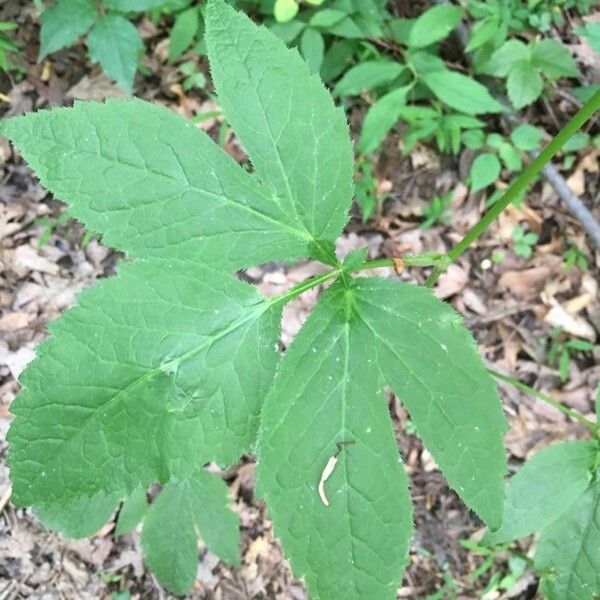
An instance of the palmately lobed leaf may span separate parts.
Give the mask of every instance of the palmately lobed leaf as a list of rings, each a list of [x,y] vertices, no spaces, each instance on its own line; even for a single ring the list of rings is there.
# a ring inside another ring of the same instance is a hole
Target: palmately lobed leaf
[[[334,240],[341,232],[347,220],[353,192],[353,152],[343,108],[336,108],[318,75],[311,74],[306,64],[295,50],[287,49],[277,37],[264,27],[255,25],[242,13],[234,10],[221,0],[210,0],[206,12],[206,39],[212,77],[216,87],[219,101],[229,122],[248,153],[254,168],[262,183],[271,190],[275,202],[283,214],[294,215],[314,240]]]
[[[276,533],[281,539],[295,574],[304,577],[311,597],[321,600],[386,600],[395,598],[402,571],[407,561],[408,546],[413,528],[408,486],[391,423],[382,379],[372,354],[372,337],[366,326],[354,317],[352,293],[339,281],[326,291],[287,351],[273,386],[265,401],[259,438],[258,491],[266,500]],[[322,498],[318,488],[325,469],[338,451],[338,461],[324,485]]]
[[[102,234],[104,242],[135,257],[162,257],[197,260],[222,269],[235,269],[274,260],[287,260],[307,255],[312,239],[290,211],[280,207],[270,192],[237,164],[201,130],[165,108],[138,100],[112,100],[101,103],[76,103],[74,107],[40,111],[0,123],[0,132],[11,140],[34,170],[41,181],[56,197],[69,205],[71,214],[92,230]]]
[[[238,515],[228,508],[228,487],[221,479],[201,469],[182,479],[174,479],[166,485],[151,506],[144,520],[142,535],[142,545],[145,560],[165,587],[174,593],[182,595],[188,592],[192,586],[198,569],[198,534],[210,550],[230,565],[239,565],[240,520]]]
[[[506,460],[503,443],[503,434],[508,428],[494,381],[487,372],[472,336],[464,326],[459,314],[424,287],[384,279],[358,278],[352,284],[355,314],[371,330],[373,359],[378,366],[385,381],[406,407],[417,430],[448,482],[465,502],[493,529],[499,528],[502,519],[504,478],[506,472]]]
[[[15,416],[9,432],[11,477],[14,485],[13,497],[16,504],[42,506],[103,492],[129,493],[140,486],[175,476],[183,476],[209,460],[226,466],[253,447],[262,398],[270,385],[276,364],[281,307],[262,299],[255,289],[230,275],[188,261],[138,261],[121,266],[117,275],[78,296],[78,304],[50,327],[52,336],[39,347],[37,357],[20,378],[24,388],[10,408]]]
[[[283,358],[277,375],[265,402],[259,436],[258,487],[267,502],[277,534],[281,539],[297,576],[303,576],[312,595],[322,600],[395,598],[413,524],[406,480],[400,461],[383,389],[387,383],[407,408],[419,432],[451,486],[491,527],[499,527],[502,518],[503,478],[507,468],[502,440],[506,425],[497,391],[460,316],[426,289],[389,280],[364,278],[352,279],[345,275],[325,293]],[[324,471],[338,452],[336,464],[324,488],[318,490]]]

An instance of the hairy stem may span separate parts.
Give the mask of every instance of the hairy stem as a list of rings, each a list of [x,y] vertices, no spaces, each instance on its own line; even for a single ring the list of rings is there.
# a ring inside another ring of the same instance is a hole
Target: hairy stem
[[[280,295],[269,299],[269,305],[280,303],[285,303],[295,298],[305,292],[333,278],[341,275],[348,271],[341,267],[310,278],[294,286],[286,292]],[[419,267],[428,266],[434,266],[445,262],[447,259],[446,255],[442,255],[435,253],[427,253],[420,255],[407,255],[401,259],[402,264],[406,266],[415,266]],[[396,267],[397,263],[395,259],[391,258],[384,258],[368,261],[351,269],[352,272],[368,270],[386,267]]]
[[[289,289],[287,292],[269,299],[267,304],[272,305],[280,303],[286,303],[307,291],[328,280],[341,274],[343,269],[335,269],[319,275],[315,276],[303,281]]]
[[[487,369],[490,374],[495,378],[510,384],[520,390],[528,393],[558,410],[567,416],[575,420],[587,428],[596,436],[600,436],[600,429],[598,425],[588,419],[579,412],[564,405],[547,395],[524,383],[512,377],[503,374],[492,369]]]
[[[515,200],[522,191],[532,182],[542,169],[559,151],[563,146],[594,114],[600,107],[600,91],[591,97],[511,184],[501,197],[447,254],[449,262],[453,262],[464,253],[475,240],[481,236],[504,209]],[[426,281],[425,286],[432,287],[436,282],[445,269],[445,265],[441,264],[436,266]]]

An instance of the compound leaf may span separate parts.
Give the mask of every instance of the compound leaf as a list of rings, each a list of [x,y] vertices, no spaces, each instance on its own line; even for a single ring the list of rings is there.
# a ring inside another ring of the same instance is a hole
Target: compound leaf
[[[447,304],[439,300],[427,289],[390,280],[361,278],[353,282],[355,313],[372,333],[374,341],[370,346],[373,361],[379,368],[385,381],[407,408],[418,432],[448,481],[466,503],[493,529],[501,525],[503,504],[503,477],[507,469],[502,437],[507,427],[495,385],[478,353],[473,338],[462,324],[460,316]]]
[[[352,197],[353,153],[343,109],[336,107],[317,74],[312,74],[298,53],[285,47],[284,43],[264,27],[258,27],[243,13],[237,12],[221,0],[210,0],[206,10],[206,39],[212,74],[220,102],[230,123],[247,151],[258,177],[272,191],[272,201],[282,214],[292,214],[314,240],[333,240],[338,236],[347,220]]]
[[[198,561],[197,537],[201,536],[208,549],[231,565],[239,565],[239,517],[228,508],[228,487],[221,479],[202,470],[200,470],[183,479],[170,481],[150,507],[144,521],[142,533],[142,544],[145,560],[165,587],[174,593],[182,595],[188,592],[196,577]]]
[[[541,587],[544,594],[549,600],[593,600],[600,595],[600,480],[596,472],[596,480],[579,498],[566,513],[562,515],[542,532],[534,560],[536,571],[542,574]]]
[[[137,100],[110,100],[105,103],[78,103],[74,107],[42,111],[2,122],[0,132],[10,138],[37,174],[42,184],[56,196],[70,205],[71,214],[82,221],[92,230],[104,234],[104,243],[139,257],[156,256],[200,260],[217,267],[233,269],[278,259],[283,260],[307,255],[311,238],[290,217],[261,185],[238,165],[201,130],[164,108]]]
[[[87,41],[90,58],[99,63],[102,68],[127,94],[131,94],[134,79],[140,53],[143,51],[144,46],[138,30],[130,21],[119,15],[107,14],[95,24],[88,36]]]
[[[97,10],[94,0],[58,0],[55,4],[44,10],[41,15],[42,25],[40,35],[41,41],[39,59],[41,60],[48,55],[70,45],[89,30],[97,16]]]
[[[10,407],[15,416],[9,432],[11,471],[14,503],[21,505],[49,506],[83,496],[93,496],[99,492],[129,494],[138,487],[184,475],[210,459],[227,466],[254,444],[260,405],[272,379],[276,363],[281,307],[263,300],[255,289],[230,275],[189,262],[137,261],[121,266],[118,277],[109,278],[79,296],[77,305],[51,326],[52,336],[39,347],[37,359],[27,367],[21,378],[24,389]]]
[[[92,497],[86,498],[77,498],[36,509],[37,515],[45,526],[60,533],[66,537],[73,538],[83,538],[94,534],[103,527],[115,511],[119,498],[119,494],[100,492]]]
[[[590,441],[578,441],[561,443],[544,449],[537,453],[523,465],[511,479],[507,488],[502,528],[497,531],[487,535],[485,540],[491,543],[500,543],[526,536],[543,529],[568,509],[583,493],[589,484],[598,450],[597,443]]]
[[[281,539],[296,575],[303,576],[312,596],[321,600],[390,600],[395,599],[412,529],[412,513],[407,483],[392,428],[382,381],[372,351],[373,340],[370,331],[353,312],[353,292],[339,281],[327,290],[284,356],[280,370],[265,402],[259,436],[258,492],[266,498],[276,533]],[[337,464],[319,494],[319,484],[338,449]]]

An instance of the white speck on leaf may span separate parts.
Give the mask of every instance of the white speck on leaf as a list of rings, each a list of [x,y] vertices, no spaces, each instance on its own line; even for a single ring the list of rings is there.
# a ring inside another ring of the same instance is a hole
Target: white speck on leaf
[[[338,457],[334,455],[335,456],[330,457],[321,475],[318,487],[318,492],[321,500],[325,506],[329,507],[330,504],[325,492],[324,486],[326,481],[331,475],[338,461]]]

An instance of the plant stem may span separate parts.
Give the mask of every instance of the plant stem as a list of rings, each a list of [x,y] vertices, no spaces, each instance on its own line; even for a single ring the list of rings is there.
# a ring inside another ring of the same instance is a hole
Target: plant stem
[[[464,253],[471,244],[486,231],[491,224],[505,208],[515,200],[518,196],[535,178],[541,170],[559,151],[563,146],[594,114],[600,107],[600,90],[589,99],[511,184],[506,190],[503,195],[447,254],[449,262],[453,262]],[[439,277],[445,269],[443,265],[437,265],[426,281],[425,285],[430,288],[436,283]]]
[[[587,418],[577,411],[565,406],[547,395],[524,383],[514,378],[488,368],[487,370],[493,377],[510,384],[518,389],[526,392],[553,407],[569,417],[577,421],[588,429],[596,436],[600,436],[600,426]]]
[[[284,293],[269,299],[267,304],[272,305],[280,303],[285,303],[295,298],[303,293],[332,278],[337,276],[342,273],[342,269],[335,269],[319,275],[312,277],[294,286]]]

